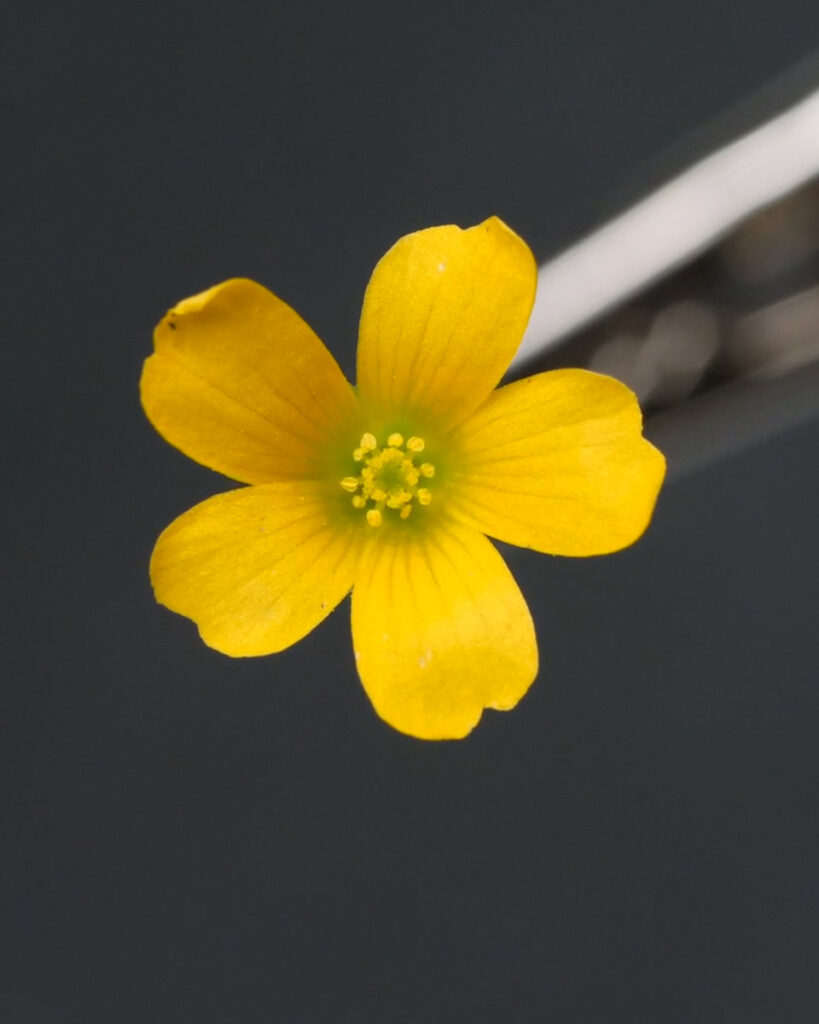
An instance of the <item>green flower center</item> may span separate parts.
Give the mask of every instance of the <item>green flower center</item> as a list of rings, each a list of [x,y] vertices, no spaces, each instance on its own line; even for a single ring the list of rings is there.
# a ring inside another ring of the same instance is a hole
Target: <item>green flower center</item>
[[[353,506],[365,513],[366,519],[370,526],[375,527],[382,525],[384,515],[393,514],[404,520],[411,515],[415,502],[422,506],[430,505],[433,496],[425,484],[435,476],[435,467],[429,462],[415,462],[425,448],[425,441],[416,435],[405,440],[401,433],[389,434],[385,447],[380,447],[376,435],[366,432],[352,454],[354,462],[362,464],[359,476],[346,476],[340,482],[340,486],[350,494]]]

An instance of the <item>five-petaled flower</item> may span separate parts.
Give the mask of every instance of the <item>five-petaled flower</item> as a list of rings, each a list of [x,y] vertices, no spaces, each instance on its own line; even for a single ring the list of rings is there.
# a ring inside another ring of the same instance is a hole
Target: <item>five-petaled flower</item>
[[[555,370],[497,388],[526,327],[535,292],[536,266],[527,245],[496,217],[472,228],[436,227],[401,238],[378,263],[366,291],[360,325],[355,389],[309,326],[283,301],[251,280],[229,280],[175,306],[156,327],[155,352],[145,363],[141,385],[144,410],[161,435],[191,458],[246,485],[208,499],[182,515],[161,534],[151,558],[151,577],[158,601],[195,621],[205,643],[231,656],[264,655],[284,649],[311,631],[352,590],[352,640],[358,672],[377,713],[398,730],[422,738],[461,738],[476,725],[484,708],[510,709],[523,697],[537,673],[537,644],[530,612],[508,568],[487,536],[554,555],[587,556],[615,551],[636,541],[648,524],[664,474],[664,457],[641,436],[641,413],[634,395],[615,379],[581,370]]]

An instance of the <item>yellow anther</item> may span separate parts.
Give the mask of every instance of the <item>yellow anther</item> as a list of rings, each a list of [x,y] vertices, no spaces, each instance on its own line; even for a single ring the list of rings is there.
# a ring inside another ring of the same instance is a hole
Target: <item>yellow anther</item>
[[[425,440],[413,435],[406,441],[402,433],[395,431],[387,435],[386,442],[379,442],[375,434],[368,431],[362,434],[359,446],[353,449],[352,456],[360,472],[358,476],[351,475],[340,479],[341,488],[349,494],[353,508],[364,512],[367,523],[375,528],[391,518],[408,519],[415,505],[428,506],[432,500],[432,493],[426,488],[417,485],[435,476],[435,467],[431,462],[415,463],[416,456],[425,449]]]
[[[399,509],[412,499],[412,495],[411,492],[404,490],[399,490],[395,491],[392,491],[386,501],[387,507],[395,509]]]

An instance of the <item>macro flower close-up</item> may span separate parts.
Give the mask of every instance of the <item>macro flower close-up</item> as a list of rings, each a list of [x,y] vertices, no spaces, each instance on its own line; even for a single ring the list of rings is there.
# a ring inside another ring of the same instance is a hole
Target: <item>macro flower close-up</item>
[[[528,246],[496,217],[469,229],[435,227],[402,237],[380,260],[367,287],[360,322],[356,387],[348,383],[329,351],[294,310],[262,286],[245,279],[232,279],[177,304],[156,327],[154,353],[145,363],[141,385],[143,408],[161,435],[191,458],[245,486],[216,495],[179,516],[159,537],[150,564],[157,601],[195,621],[206,644],[230,656],[268,655],[303,638],[352,591],[352,643],[361,682],[377,713],[395,729],[423,739],[459,738],[472,731],[484,709],[509,710],[521,699],[537,675],[538,655],[534,627],[526,602],[492,539],[554,555],[587,556],[610,553],[632,544],[646,529],[665,473],[664,457],[643,437],[638,401],[626,386],[610,377],[582,370],[552,370],[498,388],[526,328],[535,293],[537,267]]]

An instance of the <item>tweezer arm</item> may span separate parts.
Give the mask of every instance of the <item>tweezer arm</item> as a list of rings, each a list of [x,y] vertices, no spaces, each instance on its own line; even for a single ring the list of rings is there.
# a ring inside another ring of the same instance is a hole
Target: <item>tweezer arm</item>
[[[770,435],[807,420],[819,412],[819,89],[814,88],[761,124],[703,158],[585,238],[539,267],[537,298],[530,322],[511,370],[514,377],[559,365],[585,366],[620,377],[636,390],[647,413],[647,433],[667,452],[670,477],[684,475]]]
[[[541,357],[548,349],[704,251],[755,212],[790,193],[819,175],[819,88],[781,114],[701,160],[639,202],[540,267],[536,300],[528,327],[512,366],[516,374],[529,362]]]

